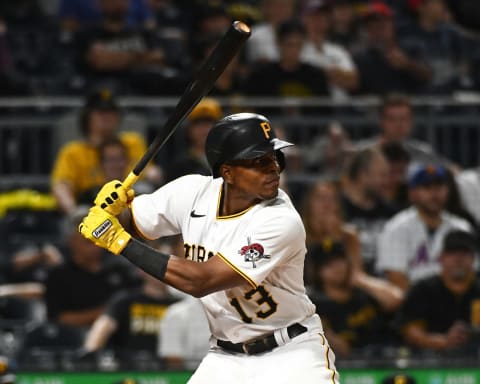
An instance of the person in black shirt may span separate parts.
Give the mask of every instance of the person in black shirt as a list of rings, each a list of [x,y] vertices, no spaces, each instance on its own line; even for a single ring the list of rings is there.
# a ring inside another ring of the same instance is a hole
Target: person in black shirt
[[[270,63],[253,71],[246,81],[246,87],[245,91],[248,95],[257,96],[294,97],[325,96],[329,95],[326,75],[323,70],[302,62],[300,58],[303,46],[306,36],[305,30],[301,23],[294,21],[289,21],[280,25],[277,34],[280,56],[279,61]]]
[[[359,234],[361,245],[361,252],[363,259],[365,268],[367,272],[373,272],[373,267],[376,256],[376,245],[378,233],[382,229],[385,222],[393,213],[384,201],[382,195],[387,183],[388,167],[385,157],[379,149],[375,148],[367,148],[354,153],[347,165],[345,172],[345,176],[342,181],[341,203],[344,220],[355,227]]]
[[[156,79],[160,78],[161,70],[167,69],[167,59],[162,49],[156,45],[150,32],[141,28],[135,28],[128,26],[127,18],[129,5],[129,0],[101,0],[99,4],[102,11],[103,18],[102,22],[95,26],[83,28],[77,33],[75,50],[79,55],[77,60],[79,69],[86,77],[87,81],[91,80],[92,84],[98,81],[113,83],[114,87],[120,89],[124,88],[131,89],[124,84],[128,82],[133,89],[141,82],[153,87]],[[149,77],[150,84],[146,81],[144,77]],[[152,78],[156,73],[158,77]]]
[[[387,313],[396,309],[401,303],[403,296],[399,289],[383,280],[364,275],[357,277],[352,268],[352,261],[348,257],[343,245],[338,242],[325,241],[309,250],[308,254],[314,265],[314,284],[308,287],[308,294],[316,306],[317,312],[322,318],[326,334],[337,356],[347,356],[359,348],[377,345],[384,345],[394,341],[394,337],[387,325]]]
[[[123,291],[114,296],[109,302],[103,314],[95,321],[86,338],[84,348],[85,352],[94,352],[100,350],[108,345],[123,355],[138,351],[147,351],[154,357],[156,353],[159,333],[159,324],[168,306],[179,300],[170,294],[167,287],[164,283],[139,269],[138,272],[143,280],[143,286],[133,291]]]
[[[49,270],[45,285],[46,289],[45,295],[48,319],[62,324],[79,327],[88,327],[101,314],[107,301],[121,287],[131,287],[136,285],[137,281],[133,276],[129,267],[113,256],[105,253],[102,249],[93,245],[80,234],[77,229],[82,219],[88,211],[88,208],[80,207],[74,215],[69,219],[67,240],[70,254],[66,262]]]
[[[420,281],[412,286],[405,301],[401,314],[402,332],[406,341],[413,346],[424,349],[441,350],[448,350],[466,346],[472,341],[474,332],[478,333],[480,329],[480,281],[476,276],[474,268],[475,253],[478,252],[478,240],[468,232],[455,230],[448,233],[444,240],[442,252],[440,257],[441,271],[439,275],[433,276]]]
[[[382,2],[375,2],[368,5],[365,9],[362,20],[366,38],[366,43],[364,47],[354,54],[354,60],[360,75],[360,87],[357,91],[361,94],[368,94],[383,95],[393,92],[416,93],[428,84],[431,76],[431,70],[415,56],[415,52],[404,50],[397,41],[392,9]]]

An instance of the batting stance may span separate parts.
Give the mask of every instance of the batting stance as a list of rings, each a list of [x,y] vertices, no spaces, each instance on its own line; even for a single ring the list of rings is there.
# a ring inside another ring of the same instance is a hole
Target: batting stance
[[[202,299],[211,330],[210,350],[192,377],[190,383],[338,383],[333,354],[324,335],[321,322],[305,292],[303,274],[305,251],[305,232],[301,219],[286,193],[279,189],[279,178],[285,159],[280,149],[294,145],[276,138],[270,123],[264,116],[250,113],[229,115],[217,122],[209,132],[206,143],[206,154],[213,176],[188,175],[174,180],[151,194],[138,196],[131,201],[132,193],[118,181],[107,183],[99,193],[89,214],[80,226],[81,233],[96,244],[116,254],[121,254],[142,269],[176,288]],[[166,255],[152,249],[130,236],[115,216],[129,205],[137,231],[145,238],[152,239],[181,233],[184,240],[185,257]]]

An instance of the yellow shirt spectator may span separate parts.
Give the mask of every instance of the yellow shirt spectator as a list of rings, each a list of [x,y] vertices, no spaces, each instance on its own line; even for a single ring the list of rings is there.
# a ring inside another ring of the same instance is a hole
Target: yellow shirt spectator
[[[61,149],[54,165],[51,180],[53,184],[61,182],[68,184],[75,196],[105,182],[105,179],[101,168],[98,150],[88,142],[79,140],[67,144]],[[120,139],[127,149],[130,164],[127,170],[130,170],[141,157],[147,148],[144,140],[139,134],[131,132],[125,132],[118,135]]]

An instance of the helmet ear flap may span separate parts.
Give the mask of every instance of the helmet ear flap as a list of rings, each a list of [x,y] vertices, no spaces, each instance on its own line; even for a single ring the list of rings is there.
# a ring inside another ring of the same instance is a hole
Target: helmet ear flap
[[[275,153],[276,159],[280,167],[280,172],[282,172],[285,168],[286,165],[285,156],[281,150],[275,150]]]

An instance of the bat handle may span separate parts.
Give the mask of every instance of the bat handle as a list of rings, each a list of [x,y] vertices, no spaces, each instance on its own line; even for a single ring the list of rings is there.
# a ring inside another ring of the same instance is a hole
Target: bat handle
[[[138,179],[140,177],[133,172],[130,172],[123,182],[123,186],[127,189],[131,188],[136,182]]]

